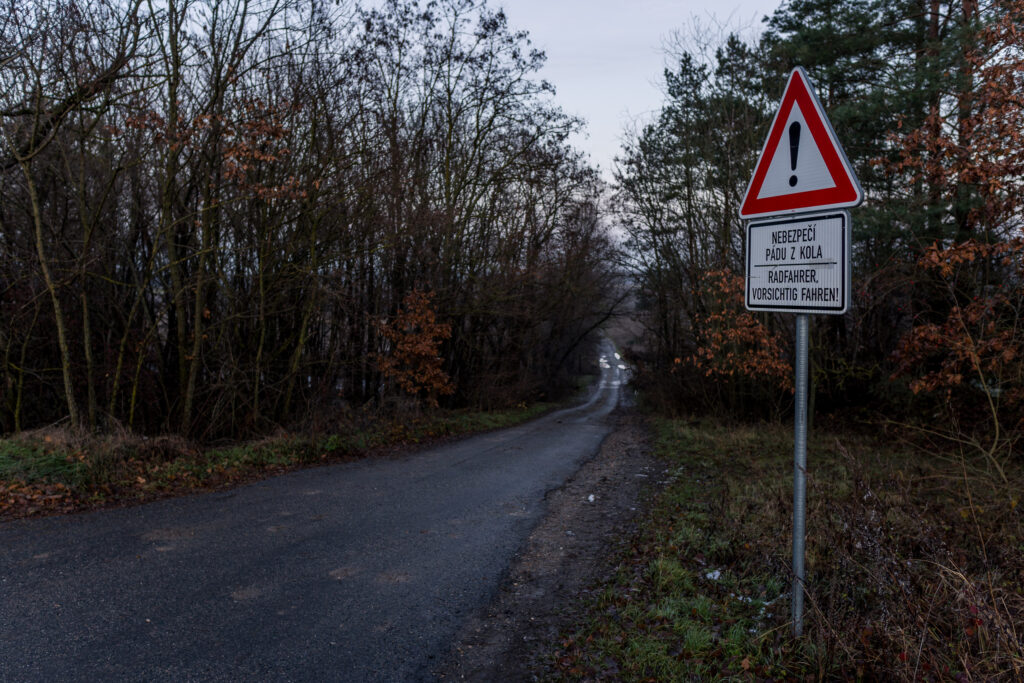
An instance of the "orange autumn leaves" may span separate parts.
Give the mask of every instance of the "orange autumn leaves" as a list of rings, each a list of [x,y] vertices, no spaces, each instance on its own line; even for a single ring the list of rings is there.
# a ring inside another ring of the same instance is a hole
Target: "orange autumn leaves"
[[[440,344],[451,337],[450,324],[438,322],[432,303],[433,294],[414,289],[404,297],[401,309],[393,318],[379,323],[379,330],[390,349],[390,353],[378,354],[376,358],[378,367],[385,378],[393,381],[409,395],[418,397],[423,396],[429,405],[436,406],[438,395],[450,395],[455,392],[455,387],[447,373],[442,369],[443,359],[440,353]]]
[[[786,358],[785,348],[778,334],[770,329],[754,314],[743,307],[744,278],[729,269],[707,271],[702,278],[702,290],[707,293],[704,312],[695,316],[697,348],[689,360],[708,377],[750,378],[789,392],[793,391],[793,370]],[[681,364],[682,359],[676,358],[676,365]]]
[[[889,136],[900,152],[900,158],[893,162],[878,158],[873,162],[893,173],[909,172],[910,183],[925,180],[943,199],[961,201],[964,226],[975,232],[1001,232],[1009,225],[1016,224],[1019,211],[1024,202],[1024,96],[1020,87],[1024,79],[1024,56],[1019,49],[1024,36],[1024,1],[994,2],[1000,9],[999,19],[978,29],[976,45],[965,52],[960,79],[947,79],[952,87],[935,104],[921,128],[903,134],[893,131]]]
[[[974,386],[997,400],[1002,411],[1013,410],[1011,421],[1019,424],[1024,421],[1021,410],[1024,405],[1024,367],[1020,353],[1024,345],[1021,312],[1024,299],[1024,240],[1016,239],[987,245],[972,240],[944,249],[934,246],[928,248],[918,264],[921,268],[935,273],[947,286],[954,303],[945,318],[936,322],[919,322],[903,337],[895,354],[899,364],[893,377],[904,375],[913,377],[909,386],[914,393],[945,392],[947,401],[952,399],[954,390],[962,386]],[[970,296],[957,289],[958,280],[973,279],[973,271],[979,267],[1004,270],[1005,277],[1001,283],[987,285],[981,293]]]
[[[944,106],[936,105],[921,128],[891,139],[900,146],[900,159],[886,169],[893,173],[911,171],[911,181],[926,179],[935,189],[936,201],[952,207],[957,229],[956,242],[939,242],[926,248],[916,264],[922,275],[940,288],[939,300],[919,302],[910,330],[902,338],[893,355],[897,364],[892,378],[907,377],[913,394],[939,394],[958,415],[985,405],[998,423],[1024,426],[1024,364],[1020,363],[1024,339],[1021,314],[1024,303],[1024,240],[1021,236],[1020,210],[1024,205],[1024,60],[1021,50],[1024,1],[998,2],[998,19],[978,28],[977,45],[964,53],[962,88],[947,93]]]
[[[39,514],[57,513],[74,511],[78,504],[74,492],[62,483],[27,483],[15,480],[9,481],[0,481],[0,519],[4,519]]]

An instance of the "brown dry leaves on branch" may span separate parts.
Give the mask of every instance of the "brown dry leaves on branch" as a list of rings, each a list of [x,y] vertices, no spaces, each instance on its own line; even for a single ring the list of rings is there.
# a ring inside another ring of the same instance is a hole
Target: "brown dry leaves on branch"
[[[952,200],[965,190],[975,193],[978,199],[968,207],[966,221],[973,229],[998,232],[1018,221],[1017,212],[1024,203],[1024,58],[1021,52],[1024,3],[1018,0],[1002,3],[1003,14],[998,21],[979,30],[977,46],[965,55],[964,77],[975,84],[972,88],[946,93],[944,102],[936,103],[922,126],[904,135],[892,133],[892,139],[901,149],[901,158],[892,163],[881,159],[875,161],[894,173],[910,172],[913,183],[924,179],[947,200]]]
[[[394,381],[407,393],[413,396],[425,395],[428,404],[437,406],[437,395],[451,395],[456,388],[442,367],[443,361],[439,351],[442,341],[451,338],[450,324],[437,322],[436,313],[432,306],[432,294],[414,289],[404,297],[402,308],[392,320],[381,323],[379,327],[381,335],[389,342],[390,353],[378,355],[376,359],[379,369],[385,377]]]
[[[895,353],[899,364],[894,376],[911,376],[910,388],[915,393],[945,390],[947,401],[952,400],[954,388],[969,382],[998,400],[1000,412],[1016,427],[1024,426],[1024,390],[1021,383],[1024,373],[1020,351],[1024,346],[1024,330],[1020,329],[1024,291],[1019,284],[1024,276],[1024,241],[1017,239],[993,244],[986,244],[970,241],[945,249],[932,245],[918,264],[925,270],[936,272],[947,285],[955,304],[942,322],[921,322],[903,337]],[[960,270],[971,266],[976,262],[985,262],[989,267],[1004,268],[1009,275],[1003,283],[989,286],[981,295],[964,296],[956,291],[955,284]]]
[[[947,293],[938,311],[922,308],[916,315],[913,328],[904,335],[894,354],[898,366],[892,377],[908,377],[913,393],[943,393],[947,404],[957,414],[968,416],[982,404],[995,423],[1024,428],[1024,369],[1020,355],[1024,342],[1020,319],[1024,300],[1024,242],[1020,235],[1020,210],[1024,202],[1024,55],[1020,50],[1024,20],[1024,1],[998,2],[1000,18],[978,30],[976,47],[965,54],[963,80],[972,86],[947,93],[933,108],[923,127],[892,139],[901,149],[901,158],[888,168],[893,173],[910,173],[912,181],[927,180],[938,200],[948,205],[957,220],[958,244],[937,243],[925,249],[917,264],[925,278],[931,278]]]
[[[697,317],[698,348],[690,360],[708,376],[738,377],[767,382],[786,391],[792,391],[792,367],[785,357],[781,339],[758,319],[756,315],[743,308],[743,278],[729,269],[706,272],[703,279],[703,289],[711,294],[707,312]]]

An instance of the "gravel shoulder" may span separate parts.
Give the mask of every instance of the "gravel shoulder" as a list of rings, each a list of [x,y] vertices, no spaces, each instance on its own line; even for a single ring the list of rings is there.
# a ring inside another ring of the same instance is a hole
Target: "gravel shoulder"
[[[559,634],[573,626],[576,605],[591,587],[614,572],[615,549],[634,531],[637,517],[663,468],[649,447],[648,435],[642,419],[631,411],[620,409],[615,416],[616,428],[605,440],[600,449],[565,485],[547,494],[547,512],[516,556],[493,602],[466,623],[438,677],[444,680],[490,681],[535,681],[547,669],[546,657],[553,651]]]

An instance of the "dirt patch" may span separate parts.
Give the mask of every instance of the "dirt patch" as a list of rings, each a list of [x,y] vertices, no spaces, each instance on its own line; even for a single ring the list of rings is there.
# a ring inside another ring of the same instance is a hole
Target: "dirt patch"
[[[501,680],[519,681],[535,679],[546,668],[545,659],[553,650],[559,633],[574,626],[574,605],[587,590],[614,571],[614,551],[620,539],[635,529],[634,522],[650,488],[658,483],[663,466],[650,452],[646,430],[640,418],[628,412],[619,414],[615,431],[606,438],[598,454],[585,464],[567,484],[547,496],[548,511],[512,564],[495,600],[463,628],[439,677],[448,680],[490,681]]]

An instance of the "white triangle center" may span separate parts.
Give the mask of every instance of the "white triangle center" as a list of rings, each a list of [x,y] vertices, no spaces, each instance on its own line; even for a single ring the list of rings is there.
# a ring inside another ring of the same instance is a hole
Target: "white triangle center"
[[[804,116],[798,103],[794,102],[783,132],[769,166],[756,199],[762,199],[837,187],[809,130]],[[790,135],[794,122],[799,124],[798,144],[793,148],[792,142],[798,140]],[[792,162],[794,150],[796,162],[795,169]]]

